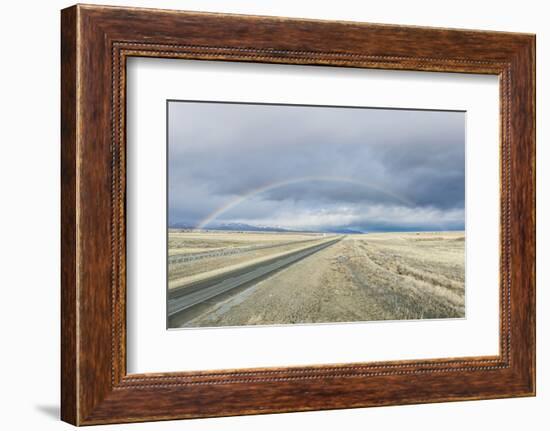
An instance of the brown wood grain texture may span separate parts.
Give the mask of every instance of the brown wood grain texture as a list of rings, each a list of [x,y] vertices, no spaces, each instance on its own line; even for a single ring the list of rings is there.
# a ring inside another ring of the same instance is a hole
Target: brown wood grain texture
[[[62,10],[62,91],[61,95],[62,283],[62,368],[61,419],[77,425],[390,405],[535,395],[535,36],[524,34],[292,19],[80,5]],[[494,74],[500,76],[501,136],[501,177],[500,354],[495,357],[476,357],[256,369],[126,375],[125,165],[126,143],[125,137],[126,59],[132,56],[369,68]]]

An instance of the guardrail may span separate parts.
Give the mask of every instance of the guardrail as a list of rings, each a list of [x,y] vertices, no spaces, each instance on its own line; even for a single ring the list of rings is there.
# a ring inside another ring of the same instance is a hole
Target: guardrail
[[[181,254],[173,255],[168,257],[168,263],[170,264],[188,262],[206,258],[225,256],[250,252],[270,248],[279,247],[296,244],[300,244],[313,241],[318,241],[322,238],[314,238],[312,239],[302,240],[296,241],[292,241],[281,243],[261,245],[247,246],[220,249],[212,251],[208,251],[190,254]]]

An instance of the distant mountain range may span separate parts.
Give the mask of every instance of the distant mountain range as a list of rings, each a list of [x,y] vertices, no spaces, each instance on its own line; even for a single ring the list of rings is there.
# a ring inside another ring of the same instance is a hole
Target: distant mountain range
[[[347,234],[361,234],[365,232],[357,230],[356,230],[348,228],[331,228],[323,230],[324,233],[328,233]]]
[[[240,231],[263,232],[294,232],[293,230],[287,229],[281,227],[267,226],[261,226],[253,225],[242,223],[229,223],[225,224],[221,224],[210,227],[207,229],[216,230]]]
[[[302,232],[313,233],[317,232],[324,233],[351,234],[360,234],[364,232],[347,228],[330,228],[317,231],[309,230],[296,230],[275,226],[270,226],[252,225],[244,223],[224,223],[211,226],[209,226],[205,229],[210,230],[237,231],[258,232]],[[175,223],[169,226],[170,228],[183,229],[195,229],[195,226],[187,223]]]
[[[259,226],[242,223],[227,223],[225,224],[220,224],[209,226],[204,229],[209,230],[217,230],[232,231],[271,232],[296,232],[292,230],[279,227],[267,226]],[[170,224],[170,228],[187,229],[195,229],[196,227],[192,225],[185,223],[175,223],[171,225]]]

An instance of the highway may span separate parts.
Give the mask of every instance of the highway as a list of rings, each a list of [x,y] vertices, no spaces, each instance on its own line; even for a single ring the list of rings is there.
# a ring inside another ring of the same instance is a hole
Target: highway
[[[185,318],[186,312],[192,308],[209,300],[237,288],[257,282],[273,273],[286,267],[317,252],[335,244],[344,238],[340,236],[321,243],[260,262],[206,279],[168,291],[168,319],[169,327],[178,327]]]

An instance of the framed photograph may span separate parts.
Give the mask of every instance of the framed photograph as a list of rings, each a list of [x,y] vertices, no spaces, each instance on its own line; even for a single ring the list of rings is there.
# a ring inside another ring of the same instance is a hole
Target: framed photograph
[[[186,328],[465,318],[465,111],[456,111],[304,105],[169,100],[168,105],[168,258],[167,325],[169,329]],[[215,123],[217,133],[209,133]]]
[[[81,5],[62,10],[62,185],[62,420],[83,425],[526,396],[535,395],[535,35],[523,34]]]

